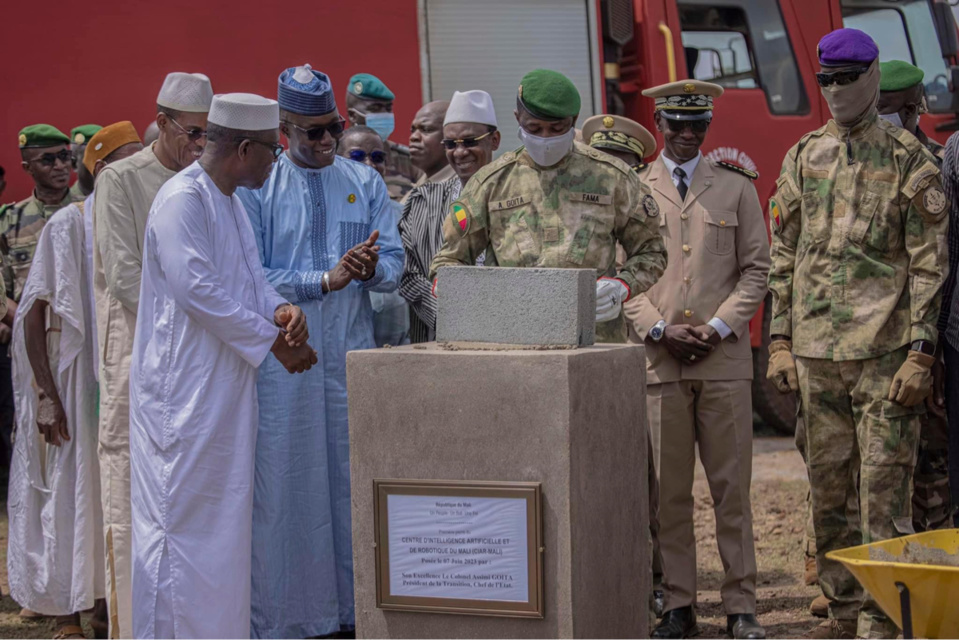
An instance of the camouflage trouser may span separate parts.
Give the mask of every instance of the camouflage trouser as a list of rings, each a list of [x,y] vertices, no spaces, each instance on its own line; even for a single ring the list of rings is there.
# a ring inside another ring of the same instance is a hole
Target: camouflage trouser
[[[911,511],[912,485],[923,405],[907,408],[886,399],[892,378],[905,359],[908,348],[904,347],[894,352],[869,360],[836,362],[820,359],[796,358],[806,438],[807,466],[810,478],[818,573],[823,592],[830,601],[830,618],[853,620],[858,617],[858,636],[895,638],[899,631],[841,564],[824,557],[830,551],[895,537],[912,532]]]
[[[951,527],[949,479],[948,474],[948,443],[949,433],[946,418],[929,411],[922,418],[918,460],[915,471],[913,506],[913,524],[916,531],[928,531],[936,529]]]
[[[812,557],[816,556],[816,542],[811,499],[811,491],[807,491],[806,502],[806,520],[803,538],[803,547],[806,555]],[[808,460],[806,452],[806,435],[805,422],[801,414],[797,416],[795,435],[795,444],[808,470]]]

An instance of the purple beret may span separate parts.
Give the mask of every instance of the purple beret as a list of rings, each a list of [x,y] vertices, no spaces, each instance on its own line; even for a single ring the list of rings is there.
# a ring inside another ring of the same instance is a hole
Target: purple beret
[[[842,66],[859,63],[866,64],[873,62],[878,56],[878,46],[870,36],[861,30],[849,28],[842,28],[831,32],[821,39],[818,46],[818,53],[820,64],[827,66]]]

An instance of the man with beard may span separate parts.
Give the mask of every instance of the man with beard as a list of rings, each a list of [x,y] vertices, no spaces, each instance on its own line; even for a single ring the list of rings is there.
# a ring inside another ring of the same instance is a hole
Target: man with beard
[[[938,333],[937,326],[946,261],[947,204],[936,159],[913,134],[877,117],[880,79],[877,44],[865,33],[854,29],[838,29],[820,40],[818,82],[833,117],[825,126],[804,136],[786,155],[769,210],[773,231],[769,285],[773,301],[768,377],[785,393],[799,392],[806,431],[807,468],[810,479],[819,581],[829,601],[829,619],[809,632],[807,638],[897,637],[897,627],[840,563],[825,556],[829,551],[890,538],[911,532],[912,482],[925,398],[930,394]]]
[[[350,507],[349,442],[346,378],[346,353],[351,350],[375,348],[371,292],[394,292],[402,272],[403,254],[391,201],[381,175],[370,167],[334,154],[343,129],[328,76],[305,65],[284,70],[277,80],[281,118],[280,129],[289,142],[262,189],[237,191],[251,220],[266,278],[287,299],[301,306],[316,334],[321,363],[314,371],[291,380],[277,362],[267,361],[259,372],[260,423],[257,435],[253,516],[252,629],[254,637],[282,638],[319,636],[355,628]]]

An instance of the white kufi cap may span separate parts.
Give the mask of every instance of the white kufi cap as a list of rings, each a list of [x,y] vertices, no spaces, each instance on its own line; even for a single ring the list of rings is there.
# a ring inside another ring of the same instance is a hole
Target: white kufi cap
[[[205,113],[209,111],[213,97],[212,87],[209,79],[205,74],[195,73],[173,72],[167,75],[157,98],[157,105],[174,110],[185,112],[200,112]]]
[[[444,124],[455,123],[478,123],[498,127],[492,99],[487,92],[480,90],[472,90],[463,92],[454,92],[450,105],[446,113]]]
[[[208,119],[209,123],[236,130],[259,131],[279,128],[279,106],[277,101],[254,94],[246,93],[218,94],[213,97]]]

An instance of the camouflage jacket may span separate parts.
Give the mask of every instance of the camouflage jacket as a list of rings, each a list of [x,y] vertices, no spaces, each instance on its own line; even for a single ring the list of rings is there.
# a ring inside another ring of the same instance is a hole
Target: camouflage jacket
[[[648,188],[624,162],[580,143],[575,143],[572,152],[556,165],[547,168],[537,167],[523,148],[505,154],[476,172],[453,204],[444,224],[444,245],[432,262],[430,278],[434,278],[438,268],[445,266],[472,265],[485,252],[485,266],[560,268],[593,268],[599,276],[615,276],[627,284],[633,296],[644,292],[658,280],[666,267],[666,251],[659,227],[659,209]],[[597,338],[603,341],[625,342],[625,324],[622,317],[597,327]],[[616,242],[622,245],[627,258],[620,272],[616,268]]]
[[[825,127],[806,135],[787,153],[769,209],[773,233],[769,285],[774,303],[770,333],[791,336],[795,355],[841,361],[878,357],[918,339],[937,341],[936,325],[946,267],[947,205],[936,160],[912,134],[873,116],[849,130],[830,120]]]
[[[63,199],[57,204],[45,205],[33,196],[17,203],[0,209],[0,255],[4,284],[7,295],[16,301],[19,301],[29,270],[41,231],[51,216],[59,210],[75,201],[72,193],[68,190]]]
[[[391,141],[387,141],[388,149],[386,171],[384,178],[391,200],[400,202],[413,187],[421,173],[412,165],[409,148]]]

